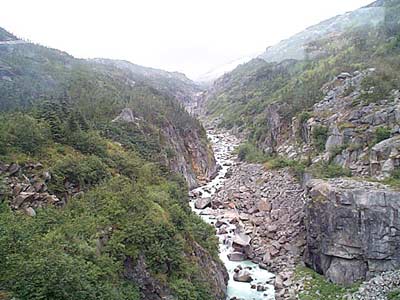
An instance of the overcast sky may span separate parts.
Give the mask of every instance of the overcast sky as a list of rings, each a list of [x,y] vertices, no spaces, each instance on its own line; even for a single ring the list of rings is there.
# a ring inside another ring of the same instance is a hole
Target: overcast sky
[[[0,26],[19,36],[44,45],[66,51],[77,57],[86,58],[100,57],[124,59],[142,65],[183,72],[194,78],[214,68],[244,56],[260,53],[267,47],[329,17],[369,4],[372,0],[198,0],[32,0],[2,0],[0,14]]]

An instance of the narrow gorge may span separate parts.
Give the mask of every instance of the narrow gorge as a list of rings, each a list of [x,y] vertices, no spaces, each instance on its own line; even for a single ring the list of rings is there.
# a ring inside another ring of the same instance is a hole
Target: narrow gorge
[[[400,0],[378,0],[362,7],[336,16],[309,27],[249,58],[244,57],[203,76],[196,82],[182,73],[141,66],[124,60],[103,58],[77,58],[65,52],[21,39],[0,27],[0,300],[400,300]],[[158,27],[151,35],[152,40],[160,39],[160,27],[165,27],[165,37],[180,30],[174,29],[167,33],[172,17],[162,23],[145,16]],[[170,52],[184,62],[187,48],[174,51],[163,44],[160,50],[146,42],[148,48]],[[136,34],[116,41],[112,45],[136,43],[140,36]],[[196,52],[196,61],[208,53],[209,45]],[[280,11],[283,20],[288,19],[287,11]],[[255,34],[251,31],[247,36],[266,39]],[[200,37],[192,33],[179,38]],[[151,36],[143,26],[143,36]]]

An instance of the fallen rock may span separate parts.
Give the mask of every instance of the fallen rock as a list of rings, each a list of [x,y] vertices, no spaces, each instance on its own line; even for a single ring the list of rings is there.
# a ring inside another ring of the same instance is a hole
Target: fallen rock
[[[228,254],[228,259],[231,261],[235,261],[237,262],[246,260],[246,258],[247,258],[245,254],[240,252],[233,252]]]
[[[233,278],[235,281],[242,282],[249,282],[253,281],[253,280],[249,271],[245,270],[241,270],[238,272],[234,273]]]
[[[198,209],[204,209],[208,207],[211,207],[211,198],[207,197],[208,198],[201,198],[197,200],[196,200],[195,204],[195,208]]]

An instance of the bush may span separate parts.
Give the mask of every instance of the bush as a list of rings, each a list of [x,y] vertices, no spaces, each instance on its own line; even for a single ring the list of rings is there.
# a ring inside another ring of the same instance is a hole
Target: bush
[[[319,125],[315,127],[314,127],[312,132],[313,142],[314,146],[318,152],[323,152],[325,149],[326,142],[328,138],[328,128],[325,126]]]
[[[286,167],[290,168],[296,177],[301,178],[304,173],[306,169],[306,163],[302,161],[288,159],[283,157],[275,157],[277,158],[272,158],[265,162],[264,166],[268,169],[277,169],[286,168]]]
[[[49,141],[51,139],[50,134],[50,130],[47,124],[36,119],[28,115],[20,113],[10,115],[1,117],[0,120],[0,154],[6,154],[10,152],[14,149],[18,150],[26,154],[31,155],[37,154]]]
[[[390,138],[391,134],[391,129],[388,127],[378,127],[375,131],[375,135],[374,144],[380,143],[380,142],[385,140],[389,138]]]
[[[387,296],[389,300],[400,300],[400,290],[398,289],[390,292],[389,292],[388,296]]]
[[[356,285],[347,288],[332,283],[327,280],[324,276],[317,273],[311,269],[304,267],[297,267],[295,271],[295,275],[296,279],[302,279],[304,282],[304,291],[299,292],[299,299],[304,300],[328,300],[345,299],[345,294],[350,294],[356,291],[358,286]]]
[[[341,167],[340,165],[333,163],[320,163],[312,166],[311,170],[314,176],[318,178],[326,178],[347,177],[351,177],[352,175],[351,171],[349,169]]]
[[[51,171],[52,179],[49,186],[52,191],[56,193],[61,193],[66,191],[65,184],[67,181],[76,185],[81,189],[86,189],[99,183],[110,177],[111,175],[106,166],[97,156],[91,156],[78,158],[76,157],[68,156],[54,165]]]
[[[77,130],[70,135],[67,139],[67,144],[68,144],[78,150],[84,154],[93,154],[102,157],[106,156],[107,149],[107,145],[105,141],[97,132],[93,131],[85,132],[86,131]]]
[[[371,75],[363,79],[362,84],[362,88],[365,92],[361,95],[361,99],[365,100],[368,103],[373,103],[379,101],[384,100],[388,98],[392,90],[398,88],[397,81],[390,72],[390,70],[383,71],[377,71]]]
[[[237,151],[238,151],[238,156],[239,160],[244,161],[246,161],[252,163],[261,163],[265,162],[268,158],[268,155],[254,145],[250,143],[246,143],[241,145],[240,145]]]

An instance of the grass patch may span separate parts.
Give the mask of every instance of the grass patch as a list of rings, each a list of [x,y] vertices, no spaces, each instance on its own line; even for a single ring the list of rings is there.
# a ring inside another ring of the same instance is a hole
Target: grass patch
[[[381,183],[388,185],[395,188],[400,188],[400,168],[396,168],[393,172],[390,177],[385,179],[386,180],[381,181]]]
[[[388,297],[387,295],[388,300],[400,300],[400,289],[399,289],[389,292]]]
[[[387,127],[378,127],[375,131],[375,137],[373,143],[373,145],[377,144],[385,140],[390,138],[391,136],[391,128]]]
[[[269,157],[266,153],[253,144],[251,143],[245,143],[241,145],[238,148],[237,152],[239,160],[244,161],[251,163],[263,163],[267,161]]]
[[[296,177],[301,178],[305,171],[308,163],[301,161],[288,159],[283,157],[272,157],[274,158],[270,158],[264,163],[264,167],[269,170],[274,169],[290,168]]]
[[[299,298],[302,300],[333,300],[342,299],[346,294],[355,292],[358,288],[358,285],[355,285],[349,288],[343,287],[332,283],[327,280],[323,276],[308,268],[298,266],[295,272],[295,277],[297,280],[304,279],[304,291],[299,293]]]
[[[346,177],[351,177],[352,175],[351,171],[349,169],[341,167],[341,166],[334,163],[332,163],[321,162],[313,165],[310,169],[310,170],[313,175],[314,176],[318,178],[327,178]]]

